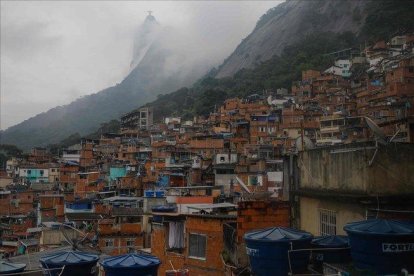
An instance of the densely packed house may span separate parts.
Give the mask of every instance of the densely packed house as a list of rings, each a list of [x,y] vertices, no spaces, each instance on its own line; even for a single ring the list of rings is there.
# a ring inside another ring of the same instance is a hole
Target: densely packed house
[[[1,254],[6,258],[41,251],[52,250],[68,242],[68,237],[78,237],[96,251],[108,255],[117,255],[139,251],[150,252],[161,260],[160,274],[179,268],[186,268],[194,275],[233,275],[245,271],[249,266],[244,235],[252,230],[269,227],[295,227],[317,235],[345,234],[343,228],[347,223],[371,217],[413,219],[414,193],[413,177],[414,135],[414,35],[396,36],[387,42],[381,41],[360,51],[349,51],[324,71],[306,70],[302,72],[302,79],[294,82],[290,90],[284,89],[254,93],[247,97],[227,99],[207,116],[199,116],[189,120],[178,117],[169,117],[160,122],[154,121],[154,110],[150,107],[140,108],[122,116],[120,133],[102,133],[100,139],[84,139],[52,156],[45,148],[34,148],[27,156],[10,158],[0,176]],[[60,229],[63,223],[76,229],[68,233]]]

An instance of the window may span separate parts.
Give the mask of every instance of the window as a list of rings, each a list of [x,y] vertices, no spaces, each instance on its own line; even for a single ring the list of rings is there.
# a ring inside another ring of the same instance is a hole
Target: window
[[[105,246],[108,247],[113,247],[114,245],[114,243],[113,239],[107,239],[109,240],[105,240]]]
[[[171,250],[178,250],[179,253],[182,253],[181,249],[185,248],[185,243],[184,238],[185,240],[184,231],[185,233],[184,226],[184,222],[180,221],[176,221],[178,222],[169,222],[168,225],[168,249]]]
[[[188,254],[190,258],[206,259],[206,244],[207,240],[206,235],[190,233],[189,236],[189,250]]]
[[[336,235],[336,212],[332,211],[333,210],[320,209],[319,212],[319,232],[321,236],[332,235]]]
[[[44,175],[44,171],[42,170],[40,170],[40,175],[43,176]]]
[[[135,241],[133,240],[128,240],[127,239],[126,244],[128,247],[132,247],[135,246]]]

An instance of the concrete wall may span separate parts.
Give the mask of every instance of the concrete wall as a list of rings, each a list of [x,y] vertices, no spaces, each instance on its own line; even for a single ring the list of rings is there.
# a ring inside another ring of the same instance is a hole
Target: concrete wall
[[[164,205],[168,202],[167,201],[165,197],[149,197],[151,198],[144,197],[143,206],[143,212],[147,214],[152,212],[152,207],[158,206],[160,205]]]
[[[111,181],[114,180],[115,180],[120,177],[125,177],[126,175],[126,168],[124,167],[111,167],[110,170],[110,175],[109,177]]]
[[[0,177],[0,188],[4,188],[3,189],[8,185],[12,184],[13,182],[13,178],[9,177]]]
[[[332,200],[324,200],[305,197],[300,197],[300,219],[299,228],[303,230],[311,233],[316,236],[320,235],[319,228],[320,219],[319,216],[319,210],[321,209],[330,210],[336,212],[336,234],[340,235],[344,235],[347,233],[342,229],[347,223],[352,222],[363,220],[365,219],[365,209],[355,204],[340,203],[336,201]]]
[[[360,145],[347,145],[349,146],[322,148],[301,152],[298,158],[298,164],[300,171],[300,187],[305,189],[332,190],[343,192],[355,192],[367,194],[392,195],[414,193],[414,154],[414,144],[392,143],[386,146],[380,146],[377,154],[371,166],[368,164],[374,154],[375,149],[371,148],[364,148]],[[339,150],[344,151],[348,148],[348,152],[339,152]],[[357,150],[351,150],[352,147]]]
[[[67,242],[61,230],[54,230],[52,229],[48,230],[46,229],[42,231],[40,239],[40,244],[44,246],[51,245],[60,245],[63,241]],[[79,235],[75,230],[67,229],[65,230],[69,238],[77,238]]]
[[[236,178],[237,175],[235,174],[215,174],[215,186],[222,186],[224,187],[224,191],[225,193],[229,193],[230,191],[230,183],[232,180],[235,185],[237,183]]]

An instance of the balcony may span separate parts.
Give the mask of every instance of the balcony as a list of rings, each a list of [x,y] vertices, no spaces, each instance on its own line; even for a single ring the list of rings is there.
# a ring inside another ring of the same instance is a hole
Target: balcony
[[[343,143],[343,140],[339,139],[335,137],[331,137],[333,138],[325,138],[317,139],[316,141],[317,145],[333,145]]]
[[[329,127],[321,127],[320,130],[321,133],[338,133],[340,130],[340,126],[331,126]]]
[[[17,247],[18,245],[18,241],[7,241],[3,240],[2,243],[3,246],[12,246]]]
[[[289,122],[281,124],[280,127],[281,129],[285,129],[294,128],[299,129],[303,127],[305,129],[315,129],[319,128],[320,123],[317,121],[304,121],[303,124],[300,122]]]

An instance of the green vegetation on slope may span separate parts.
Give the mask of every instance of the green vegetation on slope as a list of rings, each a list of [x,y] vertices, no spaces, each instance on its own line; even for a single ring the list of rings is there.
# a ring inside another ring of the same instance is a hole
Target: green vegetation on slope
[[[118,133],[120,129],[120,122],[117,120],[111,120],[110,122],[104,123],[101,124],[98,130],[83,137],[78,133],[75,133],[62,140],[61,142],[55,144],[51,144],[47,146],[47,147],[52,154],[58,154],[60,149],[66,148],[73,145],[78,144],[82,138],[93,139],[99,139],[102,133]]]
[[[11,157],[18,157],[22,156],[23,153],[22,150],[13,145],[4,144],[0,144],[0,169],[5,169],[6,165],[6,161]]]
[[[366,7],[367,16],[365,20],[365,23],[361,31],[361,38],[370,40],[371,41],[375,41],[379,39],[388,39],[392,36],[400,32],[408,32],[414,30],[414,1],[410,0],[376,0],[370,2]]]
[[[244,69],[240,71],[232,77],[217,79],[211,76],[206,77],[191,88],[183,88],[173,93],[165,95],[160,95],[157,100],[147,105],[154,106],[155,119],[159,120],[166,116],[176,115],[186,118],[190,118],[195,115],[207,115],[214,110],[215,107],[220,105],[225,99],[233,97],[244,97],[253,93],[261,93],[265,90],[275,90],[282,87],[290,88],[292,81],[300,79],[302,70],[311,69],[324,69],[332,63],[331,59],[323,54],[329,52],[339,49],[350,47],[355,43],[355,36],[351,33],[336,34],[330,33],[319,33],[307,37],[301,42],[286,48],[281,56],[275,56],[271,59],[262,63],[253,69]]]
[[[147,104],[154,107],[157,121],[167,116],[181,116],[188,120],[195,115],[207,115],[228,98],[235,97],[244,97],[252,93],[260,93],[265,90],[274,90],[281,87],[290,88],[292,81],[300,79],[302,70],[311,69],[326,69],[333,61],[323,54],[349,47],[358,47],[360,43],[366,40],[373,41],[380,39],[387,39],[399,32],[412,31],[414,24],[414,1],[400,0],[394,1],[384,0],[370,1],[366,8],[367,18],[358,38],[350,32],[341,34],[325,33],[313,34],[299,42],[286,48],[282,54],[260,64],[255,69],[243,69],[232,77],[218,79],[214,78],[217,70],[213,69],[205,77],[201,79],[191,88],[182,88],[172,93],[164,95],[160,94],[154,102]],[[95,139],[102,133],[109,132],[116,132],[119,128],[119,122],[115,120],[108,123],[102,124],[99,130],[85,137]],[[79,141],[81,135],[77,133],[70,136],[58,144],[52,146],[66,147]],[[280,11],[276,9],[270,9],[258,22],[256,27],[264,24],[273,17],[277,15]],[[361,20],[361,10],[353,10],[353,20]]]
[[[154,113],[157,119],[172,115],[190,118],[195,115],[206,115],[228,98],[235,97],[243,97],[252,93],[259,93],[265,90],[274,90],[281,87],[290,88],[292,81],[301,79],[301,70],[312,69],[326,69],[333,61],[323,54],[351,47],[358,47],[365,41],[374,42],[380,39],[388,39],[395,34],[414,31],[414,1],[410,0],[372,0],[365,7],[365,11],[353,10],[352,19],[356,21],[362,20],[362,11],[366,15],[364,24],[358,36],[349,32],[340,34],[328,33],[317,33],[309,36],[294,45],[287,46],[281,56],[275,56],[269,60],[259,64],[253,69],[242,69],[232,77],[218,79],[214,78],[214,70],[198,82],[191,88],[182,88],[171,94],[159,96],[157,100],[146,105],[154,106]],[[263,25],[283,11],[283,9],[273,8],[261,17],[256,26],[257,28]],[[315,21],[319,19],[309,18]]]

